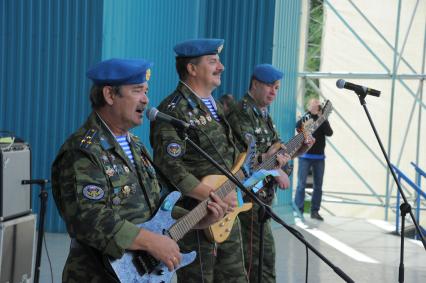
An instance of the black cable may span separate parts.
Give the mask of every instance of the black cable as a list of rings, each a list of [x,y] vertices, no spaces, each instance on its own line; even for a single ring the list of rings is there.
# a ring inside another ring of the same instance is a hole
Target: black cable
[[[309,246],[305,245],[306,253],[306,263],[305,278],[305,282],[307,283],[308,281],[308,272],[309,262],[308,264],[309,252],[308,247]]]
[[[49,264],[50,269],[51,281],[52,283],[54,282],[53,279],[53,271],[50,258],[47,247],[46,238],[44,234],[43,238],[45,249],[47,257]]]

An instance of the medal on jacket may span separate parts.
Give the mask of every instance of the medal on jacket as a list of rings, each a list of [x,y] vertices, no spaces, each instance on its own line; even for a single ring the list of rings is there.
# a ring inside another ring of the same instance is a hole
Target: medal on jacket
[[[128,197],[131,191],[130,186],[126,185],[122,188],[122,193],[127,197]]]
[[[116,195],[112,200],[112,201],[114,205],[118,205],[122,202],[121,201],[120,197]]]

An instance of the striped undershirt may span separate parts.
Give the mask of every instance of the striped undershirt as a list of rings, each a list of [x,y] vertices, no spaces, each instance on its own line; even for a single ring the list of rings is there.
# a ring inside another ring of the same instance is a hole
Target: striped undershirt
[[[129,141],[128,143],[127,135],[123,136],[117,136],[115,137],[117,141],[120,145],[123,150],[133,165],[134,165],[134,160],[133,155],[131,151]]]
[[[208,108],[212,115],[215,120],[219,122],[220,121],[220,117],[217,115],[216,106],[215,102],[214,101],[212,102],[211,98],[201,98],[201,99],[207,108]]]

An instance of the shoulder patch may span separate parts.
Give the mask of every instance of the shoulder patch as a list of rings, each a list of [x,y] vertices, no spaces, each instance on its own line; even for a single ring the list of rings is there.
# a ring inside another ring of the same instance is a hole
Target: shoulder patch
[[[171,156],[176,158],[182,155],[183,152],[182,147],[180,144],[172,142],[167,145],[167,153]]]
[[[100,187],[95,185],[86,185],[83,189],[83,195],[86,199],[95,200],[99,200],[103,198],[105,193],[104,194],[104,190]]]

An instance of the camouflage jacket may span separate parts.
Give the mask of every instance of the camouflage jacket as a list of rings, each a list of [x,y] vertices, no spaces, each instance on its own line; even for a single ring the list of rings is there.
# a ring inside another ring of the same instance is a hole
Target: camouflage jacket
[[[265,153],[271,145],[279,140],[279,136],[276,130],[276,127],[269,114],[265,117],[263,117],[262,112],[257,106],[252,98],[248,93],[238,103],[228,115],[228,120],[238,141],[238,148],[242,151],[246,150],[247,146],[245,138],[245,134],[248,133],[255,137],[256,141],[256,149],[257,153]]]
[[[217,113],[220,118],[219,122],[214,119],[208,109],[200,99],[183,83],[179,83],[176,90],[172,94],[162,101],[158,108],[162,112],[189,123],[195,126],[197,130],[191,129],[187,131],[189,138],[204,150],[220,164],[230,169],[233,165],[239,152],[236,147],[230,126],[227,121],[221,104],[217,103]],[[162,122],[151,122],[150,141],[154,151],[154,162],[171,180],[176,186],[180,188],[183,194],[186,194],[192,190],[200,183],[200,179],[205,176],[215,174],[222,174],[212,164],[203,157],[189,144],[184,141],[182,130],[176,128],[170,124]]]
[[[271,145],[279,140],[279,136],[276,130],[276,127],[269,114],[265,117],[263,117],[262,112],[255,103],[252,97],[247,93],[238,103],[228,115],[228,120],[238,141],[238,146],[241,151],[245,150],[248,145],[245,136],[248,133],[255,137],[256,143],[256,155],[267,152],[267,151]],[[271,203],[275,195],[276,183],[273,179],[268,177],[266,186],[268,189],[259,192],[258,196],[266,203]],[[248,201],[249,200],[246,196],[244,200]]]
[[[84,125],[69,138],[61,148],[52,166],[52,188],[55,201],[62,217],[65,221],[69,235],[82,246],[89,247],[99,254],[108,255],[114,258],[119,258],[132,243],[139,232],[139,228],[135,224],[146,222],[153,214],[159,204],[160,196],[160,188],[155,171],[150,162],[147,151],[135,136],[129,134],[129,143],[133,154],[135,165],[132,164],[109,130],[101,120],[96,113],[92,113]],[[92,282],[101,282],[102,278],[98,269],[94,271],[88,249],[71,250],[64,271],[64,281],[80,278],[96,278]]]

